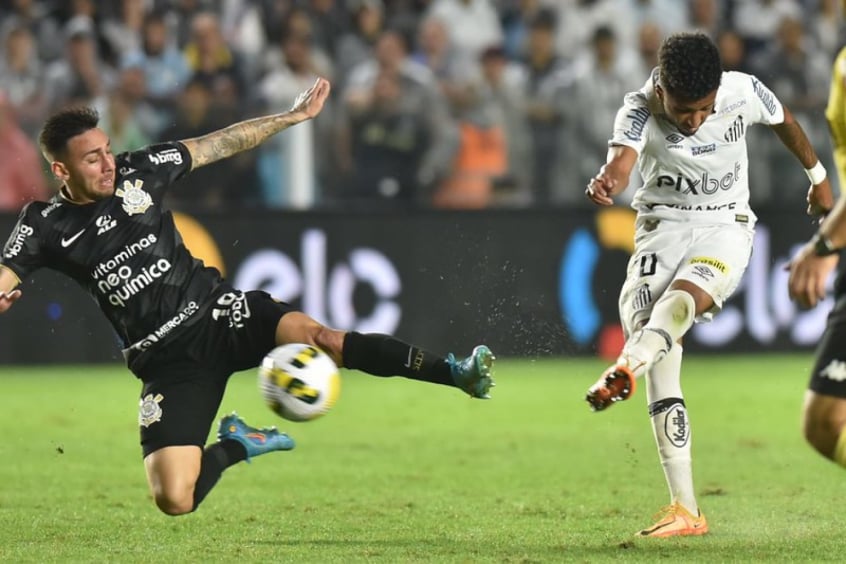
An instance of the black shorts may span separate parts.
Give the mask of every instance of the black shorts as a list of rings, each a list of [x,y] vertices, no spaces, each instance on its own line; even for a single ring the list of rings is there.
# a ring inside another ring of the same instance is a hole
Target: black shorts
[[[816,361],[810,378],[809,389],[819,394],[842,398],[846,398],[846,297],[839,297],[828,318],[826,328],[816,352]]]
[[[230,290],[218,296],[212,307],[204,314],[204,318],[170,342],[164,343],[160,349],[149,351],[150,359],[136,374],[144,383],[141,394],[139,414],[141,441],[144,456],[166,446],[189,445],[204,446],[224,393],[227,382],[232,373],[258,366],[263,358],[275,345],[275,333],[279,318],[295,309],[287,303],[276,301],[269,294],[259,291],[241,292],[237,290]]]

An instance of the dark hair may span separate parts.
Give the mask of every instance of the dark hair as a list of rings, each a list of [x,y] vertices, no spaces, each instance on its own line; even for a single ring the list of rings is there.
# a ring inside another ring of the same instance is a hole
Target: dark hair
[[[50,117],[45,123],[39,136],[39,144],[43,153],[53,158],[62,154],[67,147],[67,142],[74,137],[97,127],[99,120],[99,114],[95,109],[87,107],[71,107],[60,111]]]
[[[539,30],[553,32],[556,30],[557,24],[557,14],[549,8],[541,8],[531,19],[529,22],[529,28],[532,30]]]
[[[158,9],[154,9],[144,17],[143,26],[146,27],[151,24],[157,24],[166,25],[167,22],[165,13]]]
[[[613,30],[610,26],[606,25],[601,25],[596,28],[593,34],[592,40],[594,43],[602,41],[612,41],[616,40],[616,36]]]
[[[670,36],[662,44],[658,55],[661,86],[672,96],[687,101],[695,101],[704,98],[719,87],[722,71],[721,61],[718,49],[708,36],[701,33],[678,33]]]

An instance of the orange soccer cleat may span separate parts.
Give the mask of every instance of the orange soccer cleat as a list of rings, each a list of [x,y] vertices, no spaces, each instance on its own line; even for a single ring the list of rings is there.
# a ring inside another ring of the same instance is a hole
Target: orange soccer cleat
[[[630,368],[621,364],[609,367],[594,385],[589,388],[585,398],[593,411],[600,411],[605,409],[615,402],[627,399],[635,392],[635,376]]]
[[[694,516],[678,502],[674,503],[662,509],[656,516],[658,520],[654,525],[638,532],[637,536],[644,537],[663,538],[679,536],[694,536],[707,534],[709,530],[705,516],[699,511],[698,516]]]

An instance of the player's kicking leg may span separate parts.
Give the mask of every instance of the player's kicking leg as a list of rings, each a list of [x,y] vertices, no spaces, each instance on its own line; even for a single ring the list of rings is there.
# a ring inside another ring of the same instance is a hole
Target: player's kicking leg
[[[339,331],[325,327],[301,312],[289,312],[279,320],[276,335],[276,344],[299,342],[313,345],[327,352],[338,366],[362,371],[372,375],[385,377],[398,376],[460,388],[472,398],[490,399],[490,389],[495,386],[493,379],[493,365],[495,357],[487,346],[481,345],[475,347],[469,356],[459,361],[453,354],[445,358],[404,342],[389,335]]]
[[[636,331],[627,341],[621,354],[613,365],[606,369],[595,384],[588,389],[586,399],[593,411],[601,411],[618,401],[622,401],[631,397],[635,390],[637,378],[646,374],[652,366],[663,358],[671,348],[673,343],[672,337],[662,329],[647,326]]]
[[[492,368],[495,357],[488,347],[484,345],[479,345],[474,348],[470,356],[458,361],[451,352],[445,360],[449,366],[451,375],[455,385],[463,390],[473,398],[490,399],[489,390],[495,386],[492,377]]]
[[[587,390],[586,399],[593,411],[602,411],[616,402],[628,399],[634,392],[636,379],[644,375],[658,362],[665,357],[675,342],[679,340],[692,325],[697,312],[705,311],[713,305],[713,299],[700,288],[684,280],[678,280],[661,297],[655,304],[649,319],[644,327],[635,331],[626,342],[620,355],[614,365],[605,370],[596,383]]]

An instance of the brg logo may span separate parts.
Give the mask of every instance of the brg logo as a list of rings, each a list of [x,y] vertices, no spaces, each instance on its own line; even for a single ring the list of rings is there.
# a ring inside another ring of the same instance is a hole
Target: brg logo
[[[617,298],[625,276],[625,263],[619,253],[630,256],[634,249],[635,211],[625,208],[602,208],[596,215],[594,228],[581,227],[575,231],[564,247],[560,265],[558,297],[564,325],[573,341],[583,348],[595,343],[599,354],[608,357],[616,357],[622,347],[623,335],[617,312]],[[603,256],[610,260],[600,260]],[[621,251],[616,253],[607,251]]]

